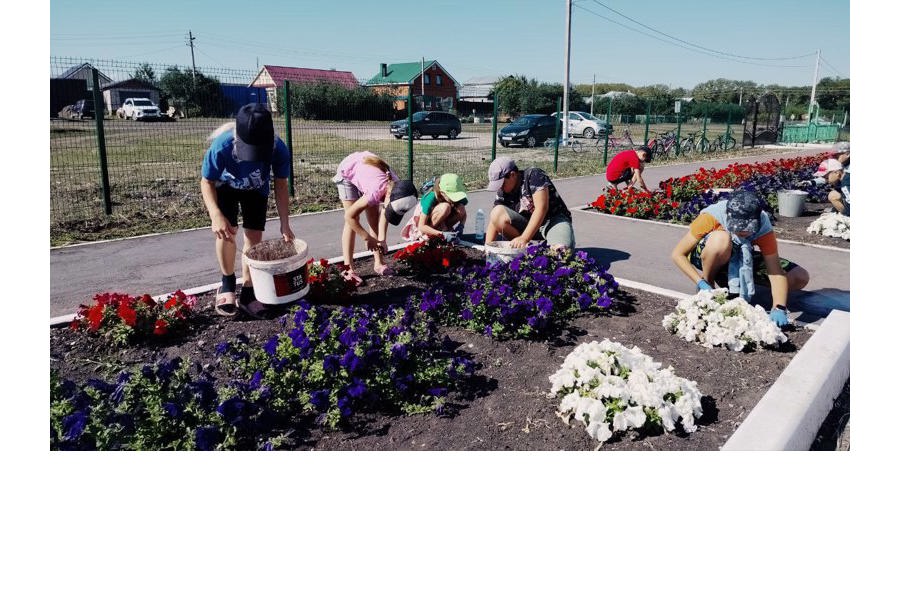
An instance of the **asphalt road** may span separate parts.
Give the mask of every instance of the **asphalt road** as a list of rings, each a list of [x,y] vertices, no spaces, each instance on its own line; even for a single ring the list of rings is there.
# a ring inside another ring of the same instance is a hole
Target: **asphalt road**
[[[90,303],[94,294],[107,291],[156,295],[213,284],[220,280],[214,253],[214,238],[208,228],[55,248],[50,250],[50,320],[75,313],[81,303]],[[684,233],[685,227],[629,219],[573,210],[577,246],[610,265],[610,272],[616,277],[686,293],[693,292],[693,285],[670,263],[670,250]],[[781,255],[806,267],[812,277],[806,291],[792,297],[790,303],[812,321],[826,314],[829,308],[849,309],[849,252],[779,241]],[[291,224],[295,234],[309,244],[311,257],[339,257],[343,210],[292,216]],[[566,203],[573,209],[591,202],[599,193],[606,179],[601,175],[553,180]],[[645,180],[652,188],[662,180],[695,172],[699,167],[722,168],[734,159],[652,167],[645,170]],[[493,201],[493,193],[483,190],[470,192],[466,235],[474,232],[474,215],[479,207],[488,212]],[[783,149],[741,162],[765,161],[777,156],[817,153],[822,149]],[[263,239],[279,237],[276,221],[269,223]],[[401,243],[398,227],[391,227],[388,238],[389,245]]]

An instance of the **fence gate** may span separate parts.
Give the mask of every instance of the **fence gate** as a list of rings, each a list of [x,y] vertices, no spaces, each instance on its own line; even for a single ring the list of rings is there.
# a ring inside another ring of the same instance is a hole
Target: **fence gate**
[[[754,147],[758,144],[774,144],[780,139],[781,113],[781,104],[776,95],[772,93],[766,93],[759,97],[751,96],[748,101],[745,111],[743,141],[743,147]]]

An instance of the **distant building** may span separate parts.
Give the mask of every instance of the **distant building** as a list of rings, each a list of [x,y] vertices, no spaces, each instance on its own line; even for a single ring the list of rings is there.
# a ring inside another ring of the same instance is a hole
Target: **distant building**
[[[452,110],[457,108],[457,101],[460,84],[435,59],[430,61],[402,63],[381,63],[379,72],[362,85],[380,94],[387,94],[393,98],[395,110],[406,110],[406,101],[411,88],[416,110]]]
[[[250,84],[250,87],[264,88],[270,110],[274,113],[278,113],[278,94],[282,92],[285,80],[299,84],[322,83],[330,83],[352,89],[357,88],[359,83],[355,76],[349,71],[344,71],[289,67],[270,65],[264,65],[258,74]]]
[[[492,116],[493,107],[493,92],[495,84],[503,77],[497,76],[480,77],[472,78],[463,84],[459,91],[458,102],[458,111],[460,115]]]
[[[86,86],[88,90],[93,90],[93,85],[92,72],[93,66],[89,63],[85,62],[80,65],[75,66],[68,69],[58,76],[59,79],[81,79],[86,81]],[[105,86],[111,84],[113,80],[98,70],[98,78],[101,89]]]

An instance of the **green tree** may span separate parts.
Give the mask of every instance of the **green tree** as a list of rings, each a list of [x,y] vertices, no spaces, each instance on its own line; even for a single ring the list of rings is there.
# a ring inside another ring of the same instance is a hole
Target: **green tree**
[[[167,101],[183,111],[185,116],[192,117],[205,116],[209,117],[228,116],[231,108],[226,101],[218,79],[209,77],[197,70],[195,77],[191,70],[182,71],[177,67],[169,67],[160,79],[159,85],[163,96]]]
[[[158,83],[154,69],[149,63],[142,63],[131,76],[131,78],[156,87]]]

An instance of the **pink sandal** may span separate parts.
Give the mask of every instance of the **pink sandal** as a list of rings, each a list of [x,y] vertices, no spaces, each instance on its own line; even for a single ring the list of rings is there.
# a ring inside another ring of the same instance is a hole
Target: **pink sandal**
[[[357,287],[363,285],[363,280],[355,271],[349,270],[342,271],[342,277],[347,281],[351,282]]]

